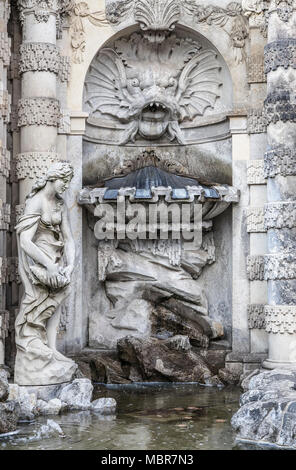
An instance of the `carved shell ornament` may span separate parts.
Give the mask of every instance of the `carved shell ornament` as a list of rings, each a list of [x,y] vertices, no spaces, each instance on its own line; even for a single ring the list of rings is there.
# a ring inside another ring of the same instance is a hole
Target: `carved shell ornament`
[[[136,139],[138,135],[147,140],[156,140],[165,135],[171,141],[177,140],[181,144],[185,144],[184,138],[180,124],[186,121],[191,121],[204,114],[207,108],[214,108],[216,100],[220,95],[221,80],[220,75],[221,67],[218,61],[216,52],[212,50],[204,50],[198,42],[192,39],[179,37],[172,33],[162,42],[152,42],[142,34],[134,33],[128,38],[123,38],[115,41],[113,48],[106,48],[100,51],[92,63],[88,72],[85,85],[85,100],[90,116],[102,118],[110,117],[113,121],[118,121],[125,124],[124,136],[120,144],[125,144]]]

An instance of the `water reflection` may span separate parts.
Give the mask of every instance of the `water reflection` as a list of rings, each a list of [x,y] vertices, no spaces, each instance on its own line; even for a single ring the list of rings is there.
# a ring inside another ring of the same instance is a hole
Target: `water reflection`
[[[116,399],[118,404],[116,417],[105,417],[88,411],[74,412],[53,418],[62,428],[66,437],[51,436],[46,439],[33,439],[34,430],[46,422],[47,418],[38,418],[35,423],[21,425],[19,434],[0,439],[0,449],[41,449],[114,450],[183,450],[206,449],[233,449],[235,445],[235,436],[230,425],[231,416],[237,410],[240,392],[238,388],[228,388],[221,389],[191,385],[153,385],[131,386],[107,387],[99,384],[95,388],[94,399],[105,397],[111,397]]]

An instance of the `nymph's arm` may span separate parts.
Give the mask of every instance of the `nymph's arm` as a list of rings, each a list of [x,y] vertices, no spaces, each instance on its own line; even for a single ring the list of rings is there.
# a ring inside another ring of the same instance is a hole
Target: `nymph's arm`
[[[45,267],[50,270],[53,268],[54,264],[49,257],[46,256],[32,241],[36,232],[38,224],[36,224],[29,229],[23,231],[20,235],[20,247],[31,259]]]

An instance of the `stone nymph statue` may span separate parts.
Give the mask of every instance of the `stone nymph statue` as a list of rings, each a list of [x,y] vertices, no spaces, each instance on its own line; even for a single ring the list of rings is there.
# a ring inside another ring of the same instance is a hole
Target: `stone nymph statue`
[[[73,168],[68,162],[59,162],[50,167],[45,177],[38,179],[33,186],[31,193],[27,196],[24,213],[20,219],[16,228],[19,256],[19,271],[24,287],[24,293],[15,325],[17,351],[15,369],[15,382],[20,385],[46,385],[66,382],[71,380],[77,368],[76,364],[56,350],[56,339],[60,316],[61,305],[68,295],[71,276],[74,267],[75,247],[68,219],[67,209],[61,195],[68,187],[73,175]]]

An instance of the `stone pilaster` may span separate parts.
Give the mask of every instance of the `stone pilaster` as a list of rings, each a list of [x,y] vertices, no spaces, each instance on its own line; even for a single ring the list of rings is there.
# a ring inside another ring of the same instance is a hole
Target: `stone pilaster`
[[[7,84],[8,68],[10,61],[11,42],[8,36],[7,25],[10,13],[9,3],[4,0],[0,0],[0,94],[0,261],[1,266],[0,271],[0,364],[4,364],[5,354],[5,340],[7,333],[8,316],[5,310],[7,297],[7,284],[9,280],[8,271],[7,248],[8,239],[9,235],[11,208],[7,190],[9,182],[10,166],[10,154],[7,148],[7,126],[10,116],[11,103],[7,88]]]
[[[265,316],[266,328],[269,338],[269,351],[268,358],[264,363],[264,367],[272,369],[277,367],[296,368],[296,364],[294,351],[296,343],[295,315],[296,307],[296,266],[295,259],[296,237],[296,108],[295,92],[296,66],[295,58],[296,32],[295,27],[296,19],[295,2],[285,2],[271,1],[269,7],[268,18],[268,43],[265,49],[265,71],[267,75],[267,97],[265,103],[265,113],[267,124],[268,147],[265,156],[264,170],[267,181],[267,203],[265,207],[265,226],[268,236],[268,253],[265,258],[264,266],[265,278],[268,283],[268,304],[265,308]]]

